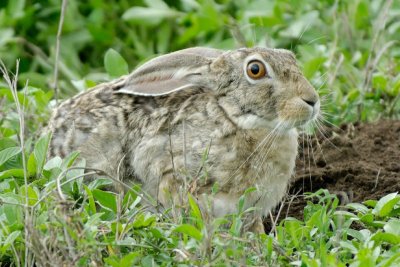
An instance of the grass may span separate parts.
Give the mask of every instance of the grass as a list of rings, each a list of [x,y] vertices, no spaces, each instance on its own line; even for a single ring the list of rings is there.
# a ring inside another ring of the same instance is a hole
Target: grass
[[[367,121],[383,118],[399,118],[400,114],[400,22],[400,3],[396,1],[367,0],[347,1],[237,1],[121,1],[117,4],[110,2],[69,0],[65,12],[64,23],[59,24],[61,4],[54,0],[35,1],[11,0],[0,3],[0,57],[6,65],[2,67],[4,78],[0,86],[0,266],[31,266],[34,262],[38,265],[67,266],[247,266],[395,266],[400,264],[400,196],[394,192],[380,199],[340,206],[336,197],[325,190],[309,194],[303,219],[287,218],[280,221],[269,234],[241,233],[240,228],[247,210],[216,220],[205,218],[191,195],[187,196],[189,205],[185,208],[154,213],[148,209],[152,201],[136,187],[126,192],[114,193],[104,189],[113,181],[111,176],[91,181],[86,177],[95,170],[84,173],[85,163],[74,153],[64,158],[46,158],[50,135],[40,136],[40,130],[45,126],[57,98],[65,98],[105,80],[125,74],[136,65],[154,55],[190,46],[201,45],[230,49],[242,44],[290,48],[296,53],[306,76],[313,83],[325,100],[324,110],[328,123]],[[60,89],[55,97],[54,83]],[[16,71],[10,74],[5,67]]]

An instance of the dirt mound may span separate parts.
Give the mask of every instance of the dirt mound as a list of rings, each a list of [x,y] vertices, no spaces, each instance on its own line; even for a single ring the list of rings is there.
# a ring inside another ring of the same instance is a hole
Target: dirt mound
[[[296,176],[289,191],[291,195],[282,207],[280,219],[288,215],[302,219],[305,203],[304,198],[300,195],[304,192],[314,192],[321,188],[326,188],[332,193],[336,193],[343,202],[361,202],[368,199],[377,199],[391,192],[400,191],[400,121],[380,121],[372,124],[347,124],[337,128],[325,128],[323,134],[319,133],[312,137],[300,137],[300,151],[296,169]],[[295,195],[299,197],[290,197]]]

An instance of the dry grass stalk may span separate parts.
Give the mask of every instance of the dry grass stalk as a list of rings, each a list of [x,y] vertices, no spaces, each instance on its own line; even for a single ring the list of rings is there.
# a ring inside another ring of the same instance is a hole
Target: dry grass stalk
[[[63,0],[62,3],[61,11],[58,29],[56,40],[56,44],[54,73],[54,85],[53,85],[55,92],[55,97],[56,101],[58,101],[59,93],[58,81],[58,77],[59,71],[58,72],[59,64],[60,49],[61,43],[61,37],[65,14],[68,2],[68,0]]]
[[[2,61],[0,61],[0,72],[2,73],[3,77],[12,93],[13,99],[15,103],[18,115],[19,121],[19,133],[18,137],[19,139],[22,158],[24,177],[24,184],[26,189],[28,186],[28,179],[26,159],[24,151],[25,151],[24,133],[25,133],[24,107],[20,102],[18,96],[18,86],[19,60],[17,60],[15,73],[11,77],[6,67]],[[25,266],[29,266],[31,261],[33,260],[32,255],[30,251],[28,246],[29,234],[28,227],[31,221],[30,218],[31,216],[29,208],[25,204],[24,208],[24,212],[25,246]],[[25,203],[27,204],[29,200],[28,192],[27,188],[25,191]],[[28,83],[27,81],[24,88],[24,91],[26,94]],[[24,96],[24,103],[26,98]],[[18,258],[18,255],[15,256]]]

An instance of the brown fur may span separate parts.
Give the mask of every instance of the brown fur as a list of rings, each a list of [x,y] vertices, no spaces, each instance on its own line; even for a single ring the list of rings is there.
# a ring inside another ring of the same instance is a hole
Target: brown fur
[[[101,169],[115,176],[119,173],[122,179],[141,183],[146,191],[157,199],[166,207],[181,201],[181,197],[186,195],[188,188],[194,188],[201,205],[205,210],[208,203],[214,217],[236,211],[237,200],[250,187],[256,187],[255,191],[247,195],[245,207],[257,207],[248,220],[246,229],[260,229],[260,217],[264,215],[281,200],[293,171],[295,158],[297,154],[297,133],[295,127],[312,120],[319,112],[318,95],[301,73],[291,52],[284,50],[259,48],[224,51],[210,49],[194,48],[176,52],[153,60],[139,68],[130,75],[109,83],[99,85],[64,102],[55,111],[49,125],[53,135],[50,154],[64,156],[77,149],[87,161],[88,166]],[[243,64],[251,57],[260,58],[272,68],[271,78],[267,77],[253,82],[246,77]],[[217,182],[220,190],[211,196],[211,188]],[[318,103],[312,108],[304,101]],[[151,83],[151,93],[146,89],[147,83]],[[183,86],[178,91],[174,86]],[[201,160],[207,155],[205,162]]]

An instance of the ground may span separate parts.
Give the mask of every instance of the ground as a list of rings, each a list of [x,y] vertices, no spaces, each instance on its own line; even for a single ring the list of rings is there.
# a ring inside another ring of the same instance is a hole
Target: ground
[[[346,124],[338,128],[325,128],[323,134],[319,133],[312,137],[303,137],[299,138],[300,148],[300,153],[297,161],[296,174],[289,191],[290,193],[281,209],[279,220],[288,215],[302,219],[305,202],[302,192],[314,192],[321,188],[326,188],[332,193],[337,193],[342,203],[351,202],[360,202],[370,199],[377,199],[389,193],[400,191],[400,121],[380,121],[375,123],[363,124]],[[274,215],[278,214],[279,207]]]

